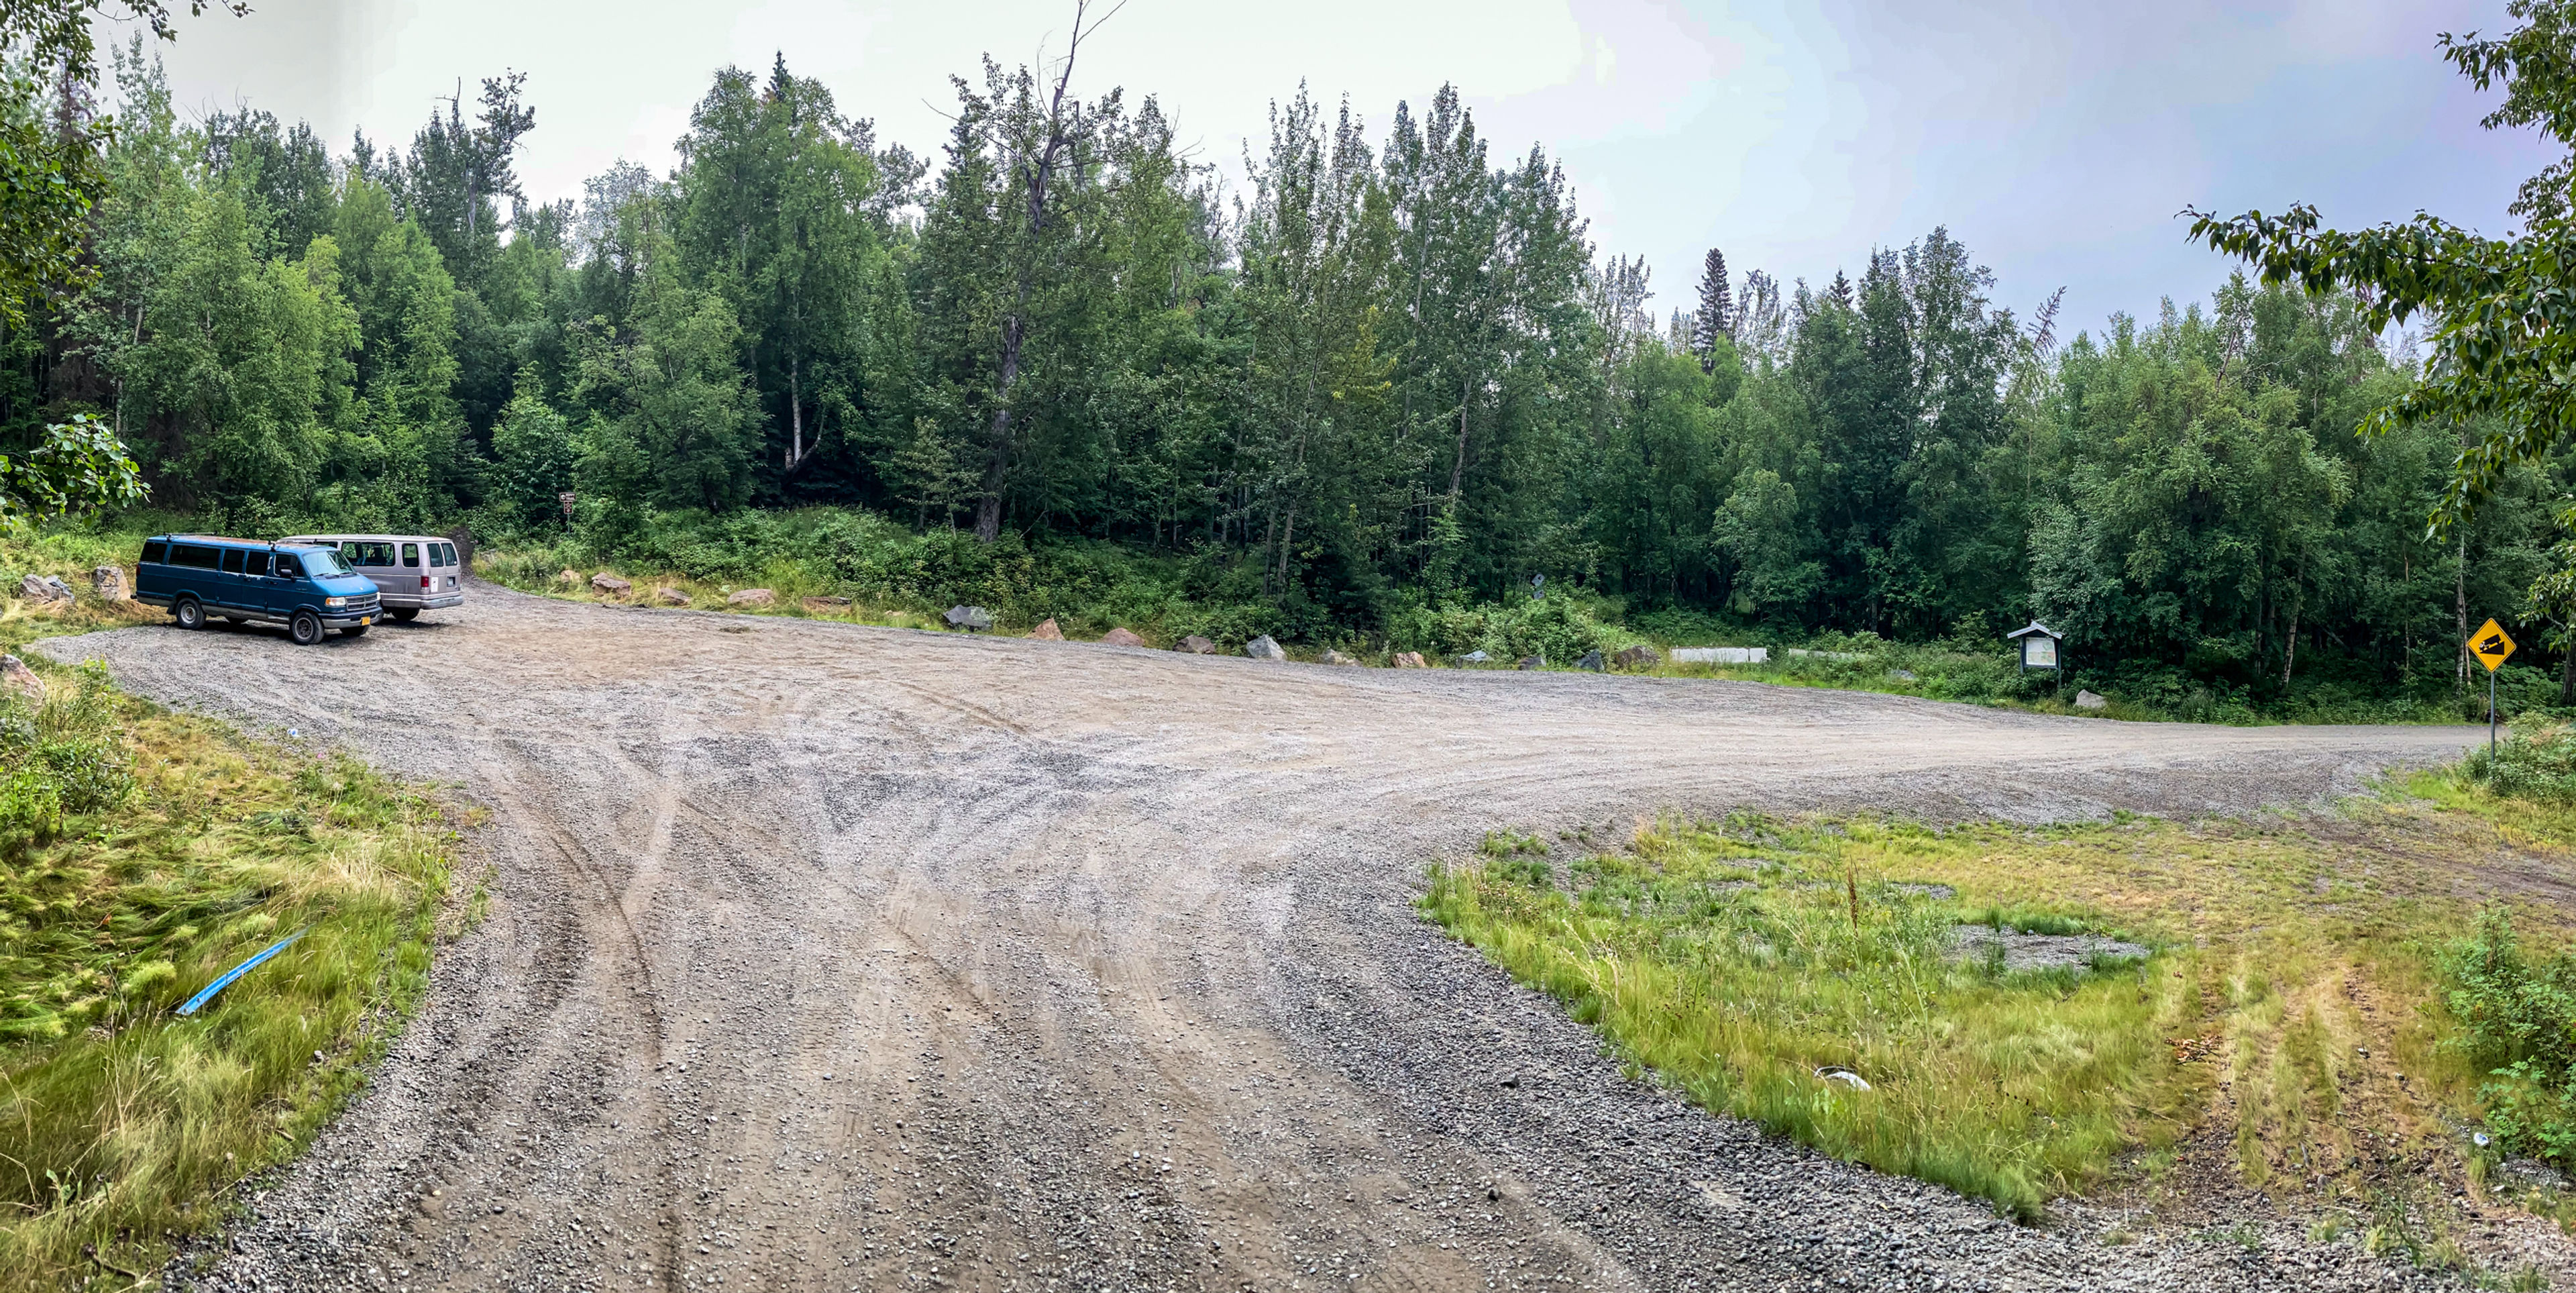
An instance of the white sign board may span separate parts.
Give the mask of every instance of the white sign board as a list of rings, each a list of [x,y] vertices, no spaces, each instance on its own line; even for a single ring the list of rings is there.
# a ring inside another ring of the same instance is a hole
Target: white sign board
[[[2041,633],[2023,639],[2024,651],[2024,666],[2032,668],[2056,668],[2058,663],[2057,642]]]

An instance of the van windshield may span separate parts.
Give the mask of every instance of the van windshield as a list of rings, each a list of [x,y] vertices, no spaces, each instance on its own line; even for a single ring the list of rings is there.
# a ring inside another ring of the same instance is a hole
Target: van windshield
[[[343,564],[335,550],[325,548],[301,552],[305,568],[309,574],[316,576],[330,576],[353,573]]]

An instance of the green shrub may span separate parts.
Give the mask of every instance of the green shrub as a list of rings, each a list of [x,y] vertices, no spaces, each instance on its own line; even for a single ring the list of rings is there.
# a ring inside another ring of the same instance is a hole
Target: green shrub
[[[2526,954],[2516,938],[2508,909],[2492,904],[2480,912],[2472,934],[2448,947],[2441,958],[2449,1010],[2458,1031],[2443,1044],[2464,1054],[2490,1078],[2478,1088],[2492,1134],[2506,1152],[2525,1154],[2576,1167],[2576,957],[2563,952],[2543,959]]]
[[[2498,744],[2492,756],[2486,748],[2476,748],[2461,766],[2465,776],[2488,785],[2496,794],[2554,804],[2576,803],[2576,730],[2560,722],[2534,714],[2514,718],[2509,734]]]

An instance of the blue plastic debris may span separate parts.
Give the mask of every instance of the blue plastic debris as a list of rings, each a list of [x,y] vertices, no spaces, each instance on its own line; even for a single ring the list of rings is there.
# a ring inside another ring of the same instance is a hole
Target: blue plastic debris
[[[227,972],[182,1005],[176,1013],[182,1016],[191,1015],[224,988],[252,969],[263,963],[302,937],[306,930],[298,930]]]

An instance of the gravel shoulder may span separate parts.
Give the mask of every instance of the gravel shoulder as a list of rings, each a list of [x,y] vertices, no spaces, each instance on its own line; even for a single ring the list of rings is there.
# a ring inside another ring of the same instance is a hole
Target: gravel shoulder
[[[1874,695],[1651,677],[1339,669],[800,621],[576,605],[479,586],[465,610],[298,650],[273,633],[134,628],[38,645],[56,659],[102,658],[137,693],[345,748],[399,773],[453,783],[492,812],[480,842],[497,870],[490,919],[445,952],[427,1004],[366,1095],[181,1282],[198,1289],[1810,1288],[2350,1288],[2426,1281],[2286,1234],[2261,1250],[2176,1238],[2108,1248],[2067,1231],[2016,1228],[1939,1189],[1838,1164],[1624,1077],[1587,1030],[1413,916],[1427,860],[1467,854],[1486,830],[1625,829],[1662,811],[1869,809],[1941,819],[2227,814],[2316,803],[2391,765],[2445,760],[2482,733],[2450,728],[2212,728],[2051,718]]]

